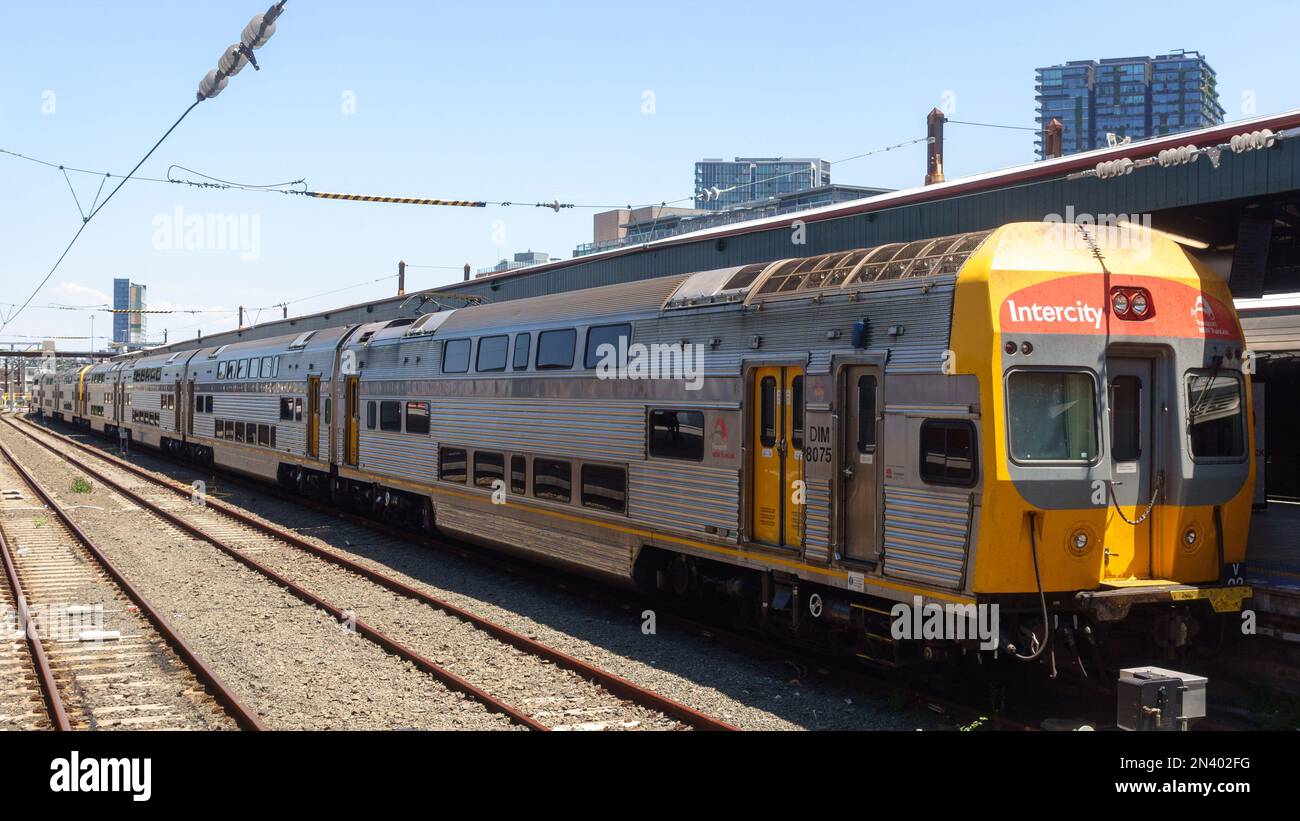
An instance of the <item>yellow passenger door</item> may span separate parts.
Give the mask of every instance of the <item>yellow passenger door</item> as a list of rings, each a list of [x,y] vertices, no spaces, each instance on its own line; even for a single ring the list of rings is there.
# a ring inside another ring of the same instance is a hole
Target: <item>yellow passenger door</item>
[[[804,498],[802,448],[803,444],[803,369],[794,367],[759,367],[751,371],[752,414],[751,418],[750,467],[751,471],[750,534],[753,541],[769,545],[798,547],[802,544]]]
[[[359,457],[359,415],[360,411],[359,398],[359,376],[346,376],[345,381],[345,406],[344,410],[345,430],[345,463],[351,466],[357,466]]]

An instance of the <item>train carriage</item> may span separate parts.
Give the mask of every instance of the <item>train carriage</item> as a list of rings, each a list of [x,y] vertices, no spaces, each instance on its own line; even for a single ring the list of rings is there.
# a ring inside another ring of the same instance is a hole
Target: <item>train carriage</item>
[[[1166,653],[1178,653],[1214,614],[1239,610],[1254,470],[1247,357],[1227,286],[1165,235],[1132,226],[1121,240],[1075,225],[1026,223],[988,231],[686,274],[140,359],[124,373],[156,368],[160,390],[141,390],[142,402],[172,390],[194,413],[175,431],[183,453],[364,509],[663,594],[720,601],[757,623],[827,647],[895,663],[978,647],[1033,660],[1049,648],[1072,668],[1098,663],[1125,626]],[[903,640],[895,631],[897,604],[998,612],[996,636]]]

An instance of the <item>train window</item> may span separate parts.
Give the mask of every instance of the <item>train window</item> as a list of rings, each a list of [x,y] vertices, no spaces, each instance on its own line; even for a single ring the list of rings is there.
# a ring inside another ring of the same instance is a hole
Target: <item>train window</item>
[[[293,421],[298,422],[302,422],[302,397],[300,396],[293,400]]]
[[[704,452],[704,413],[697,411],[687,411],[667,409],[652,409],[649,414],[649,452],[652,457],[697,461],[702,461]]]
[[[278,378],[278,373],[280,358],[279,356],[275,356],[272,361],[272,376]]]
[[[366,427],[371,430],[375,429],[377,422],[377,402],[372,400],[366,403]]]
[[[261,378],[271,378],[273,369],[273,357],[263,357],[261,361]]]
[[[515,335],[512,365],[512,369],[516,371],[525,371],[528,369],[531,339],[531,333],[524,332]]]
[[[1008,429],[1012,459],[1021,462],[1072,462],[1091,463],[1097,456],[1096,404],[1094,379],[1090,373],[1075,371],[1013,371],[1008,376]]]
[[[380,404],[380,429],[384,431],[401,431],[401,418],[400,403],[397,401],[382,401]]]
[[[1111,430],[1111,446],[1113,460],[1121,462],[1129,462],[1138,460],[1141,454],[1141,398],[1142,388],[1141,381],[1137,376],[1125,375],[1111,379],[1110,392]]]
[[[244,359],[238,360],[237,374],[237,378],[241,380],[247,378],[248,366],[248,360]]]
[[[576,339],[576,329],[571,329],[542,331],[539,335],[535,367],[539,369],[565,369],[572,368]]]
[[[467,373],[469,368],[471,340],[467,339],[447,340],[444,345],[442,369],[443,373]]]
[[[1246,446],[1241,379],[1233,374],[1194,371],[1187,374],[1188,414],[1191,455],[1198,460],[1239,460],[1246,456]]]
[[[526,457],[519,455],[513,455],[511,459],[510,490],[512,494],[521,495],[526,493],[527,472],[526,463]]]
[[[572,468],[569,462],[538,458],[533,458],[533,495],[537,498],[569,503],[571,497],[571,478]]]
[[[276,446],[276,426],[271,424],[270,429],[270,447],[275,448]]]
[[[217,439],[222,439],[224,431],[224,420],[214,420],[213,427],[213,437]]]
[[[200,395],[195,395],[195,412],[203,412],[204,402],[204,397]]]
[[[583,465],[581,469],[581,503],[585,507],[617,513],[625,513],[627,504],[626,472],[624,468],[599,465]]]
[[[874,452],[876,445],[876,414],[877,384],[876,377],[867,375],[859,376],[857,387],[857,446],[859,453],[867,453]]]
[[[293,398],[287,397],[280,397],[280,406],[279,419],[292,421],[294,413],[293,407],[294,403]]]
[[[205,398],[205,413],[212,413],[214,406],[214,397],[211,395],[207,395]]]
[[[923,480],[930,483],[963,486],[969,487],[975,483],[977,474],[974,445],[975,435],[973,424],[965,420],[924,420],[921,426],[921,475]]]
[[[235,442],[245,442],[245,423],[241,421],[235,423]]]
[[[429,403],[422,401],[411,401],[406,403],[406,432],[416,434],[428,434],[430,429],[429,412]]]
[[[459,448],[453,448],[441,447],[439,451],[439,478],[444,481],[460,483],[465,484],[467,476],[467,455],[466,450]]]
[[[505,371],[510,338],[506,335],[481,337],[478,342],[478,349],[476,363],[476,371],[483,372]]]
[[[630,342],[632,331],[630,324],[624,323],[615,325],[597,326],[590,328],[587,333],[584,366],[589,369],[594,368],[603,360],[612,355],[617,363],[621,341],[621,346],[625,349]]]
[[[804,376],[795,376],[791,384],[792,428],[792,445],[796,453],[802,454],[804,446],[805,413],[804,400]]]
[[[323,423],[327,426],[331,424],[332,414],[332,397],[327,396],[324,401]]]
[[[257,444],[263,446],[269,446],[270,442],[270,426],[266,424],[258,424],[257,429]]]
[[[228,364],[226,361],[218,362],[217,379],[220,380],[225,380],[227,377],[227,368]]]
[[[259,358],[254,357],[249,360],[249,366],[248,379],[258,379],[261,375],[260,367],[261,361]]]
[[[504,456],[499,453],[475,452],[474,459],[474,482],[476,486],[493,489],[496,481],[504,481]]]
[[[771,447],[775,445],[776,439],[776,381],[774,377],[768,376],[761,379],[759,400],[760,406],[760,440],[763,447]]]

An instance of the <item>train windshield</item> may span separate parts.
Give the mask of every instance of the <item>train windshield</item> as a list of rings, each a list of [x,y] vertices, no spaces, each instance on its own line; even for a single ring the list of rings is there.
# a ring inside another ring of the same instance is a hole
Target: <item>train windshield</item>
[[[1199,459],[1241,459],[1245,454],[1245,438],[1241,379],[1237,375],[1206,372],[1190,372],[1187,376],[1190,444],[1193,457]]]
[[[1097,457],[1097,438],[1095,384],[1092,375],[1082,372],[1030,371],[1014,371],[1008,377],[1008,425],[1012,457],[1019,462],[1067,462],[1092,463]]]

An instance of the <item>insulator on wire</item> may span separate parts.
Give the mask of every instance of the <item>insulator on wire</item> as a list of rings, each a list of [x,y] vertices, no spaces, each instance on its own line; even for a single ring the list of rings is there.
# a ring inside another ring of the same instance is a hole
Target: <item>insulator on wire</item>
[[[198,95],[199,99],[211,99],[218,95],[228,84],[228,79],[226,75],[214,68],[208,72],[200,82],[198,90]]]

